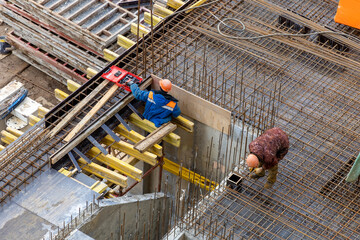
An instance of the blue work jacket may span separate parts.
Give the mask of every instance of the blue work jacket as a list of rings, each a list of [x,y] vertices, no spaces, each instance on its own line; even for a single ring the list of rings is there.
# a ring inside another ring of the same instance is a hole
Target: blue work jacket
[[[144,118],[154,123],[156,127],[160,127],[161,125],[170,121],[172,117],[178,117],[181,112],[176,100],[171,100],[167,99],[161,94],[157,94],[153,91],[140,90],[137,84],[132,84],[130,88],[134,97],[138,100],[146,102],[145,106],[145,110],[143,114]]]

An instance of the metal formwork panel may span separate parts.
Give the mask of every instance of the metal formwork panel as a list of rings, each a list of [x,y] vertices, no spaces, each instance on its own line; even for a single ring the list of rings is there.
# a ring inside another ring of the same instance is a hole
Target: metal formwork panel
[[[15,4],[30,13],[41,21],[45,22],[62,32],[67,33],[77,41],[95,48],[96,50],[105,48],[116,40],[118,34],[121,34],[128,29],[131,23],[136,21],[137,16],[129,11],[120,7],[113,3],[105,0],[94,0],[90,1],[80,0],[51,0],[23,1],[13,0],[8,2]]]

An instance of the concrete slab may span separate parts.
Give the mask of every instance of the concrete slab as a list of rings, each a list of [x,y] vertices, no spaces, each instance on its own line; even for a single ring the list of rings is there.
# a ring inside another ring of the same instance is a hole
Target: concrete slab
[[[70,220],[71,216],[77,216],[80,207],[82,211],[86,206],[86,201],[90,202],[99,195],[95,192],[75,181],[59,173],[55,169],[50,169],[45,172],[29,186],[25,190],[21,192],[14,198],[14,202],[55,225],[61,227],[63,226],[63,222],[68,223]]]
[[[89,236],[82,232],[76,229],[77,230],[75,230],[65,239],[68,240],[80,240],[78,239],[85,240],[94,240],[94,238],[89,237]]]
[[[49,231],[55,232],[56,226],[26,209],[12,202],[3,207],[0,211],[0,235],[2,240],[25,239],[41,239],[45,236],[49,236]]]

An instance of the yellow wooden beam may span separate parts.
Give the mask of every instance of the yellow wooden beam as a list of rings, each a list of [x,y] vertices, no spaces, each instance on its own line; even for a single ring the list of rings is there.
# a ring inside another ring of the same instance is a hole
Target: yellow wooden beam
[[[148,152],[141,153],[133,148],[133,145],[125,142],[124,141],[116,142],[114,144],[114,141],[108,134],[101,142],[107,145],[108,145],[112,144],[111,147],[118,150],[123,152],[136,158],[149,164],[153,166],[155,165],[157,161],[157,157],[155,154]]]
[[[111,62],[115,60],[115,59],[119,57],[119,54],[116,53],[108,49],[104,49],[103,51],[104,57],[107,61]]]
[[[1,133],[1,140],[6,143],[9,144],[17,139],[18,137],[5,130],[2,130]]]
[[[123,136],[129,140],[135,143],[136,143],[145,138],[145,137],[133,130],[129,131],[121,124],[114,129],[114,133],[115,132]],[[152,147],[151,147],[149,151],[154,153],[158,156],[160,157],[163,155],[162,151],[162,147],[158,144],[156,144]]]
[[[139,160],[132,156],[129,156],[128,158],[123,161],[133,166],[139,162],[141,160]]]
[[[165,8],[158,4],[155,4],[153,7],[154,14],[155,14],[164,18],[174,13],[170,10]]]
[[[128,120],[135,125],[148,132],[151,132],[155,130],[156,129],[155,124],[145,119],[143,121],[140,117],[133,113],[133,115],[132,113],[128,119]],[[170,133],[170,134],[164,137],[163,140],[171,144],[176,147],[179,147],[181,138],[177,134],[173,133]]]
[[[146,30],[146,27],[140,24],[139,31],[139,36],[142,37],[144,36],[142,35],[145,35],[150,32],[147,28]],[[136,35],[138,34],[137,31],[138,25],[135,23],[131,23],[131,32]]]
[[[67,89],[72,92],[76,91],[79,87],[80,89],[81,84],[78,83],[72,80],[68,79],[67,80]]]
[[[96,75],[98,72],[98,71],[89,67],[86,69],[87,74],[87,78],[89,79]]]
[[[199,1],[188,7],[190,8],[197,7],[201,5],[208,0],[199,0]],[[185,12],[188,13],[192,11],[193,10],[195,9],[190,9]]]
[[[168,0],[167,2],[167,6],[168,6],[172,8],[177,9],[181,7],[184,3],[183,1],[179,0]]]
[[[191,121],[187,119],[182,116],[178,116],[177,118],[174,118],[170,121],[174,123],[179,127],[191,133],[193,132],[194,128],[194,123]]]
[[[41,119],[33,115],[31,115],[28,117],[29,123],[29,125],[33,126],[38,122],[41,120]]]
[[[59,99],[57,100],[62,101],[70,95],[66,93],[59,89],[55,89],[54,91],[56,99]]]
[[[4,146],[0,144],[0,150],[1,152],[4,148],[5,150],[5,146]]]
[[[109,154],[107,155],[102,154],[100,150],[98,148],[94,147],[87,152],[87,155],[91,157],[92,158],[96,157],[97,160],[109,166],[114,169],[118,170],[119,172],[136,180],[137,181],[141,181],[142,177],[143,171],[142,171],[127,163]]]
[[[118,35],[117,38],[117,44],[122,47],[126,49],[127,49],[134,45],[135,43],[135,42],[128,38],[124,36],[120,35]]]
[[[92,162],[93,163],[88,164],[84,159],[81,158],[77,160],[79,164],[81,168],[81,169],[85,171],[95,175],[101,178],[104,178],[113,183],[121,186],[122,187],[127,187],[127,177],[124,176],[111,170]]]
[[[205,188],[207,190],[214,190],[215,188],[218,184],[217,183],[206,178],[186,168],[182,167],[178,164],[177,164],[166,158],[164,158],[164,162],[163,169],[175,175],[179,176],[185,180],[200,186],[201,188]]]
[[[48,111],[50,110],[42,106],[41,106],[39,107],[38,108],[38,117],[42,118],[45,117],[46,113],[50,112]]]
[[[147,24],[151,25],[151,13],[147,12],[145,12],[144,15],[144,19]],[[158,17],[153,14],[152,25],[154,26],[158,24],[162,19]]]
[[[96,181],[91,187],[90,185],[90,189],[96,192],[101,194],[102,193],[108,188],[108,185],[103,182],[100,181]]]
[[[6,131],[13,135],[17,137],[20,137],[24,132],[11,127],[6,127]]]
[[[67,170],[63,168],[61,168],[58,172],[63,174],[64,175],[68,177],[72,177],[77,171],[77,169],[75,169],[71,171]]]

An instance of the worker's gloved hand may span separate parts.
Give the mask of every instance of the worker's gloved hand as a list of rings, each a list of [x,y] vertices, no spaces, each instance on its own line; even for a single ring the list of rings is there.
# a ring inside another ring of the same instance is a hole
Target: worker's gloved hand
[[[130,87],[133,83],[134,84],[136,83],[132,80],[128,80],[128,82],[127,80],[125,84]]]

